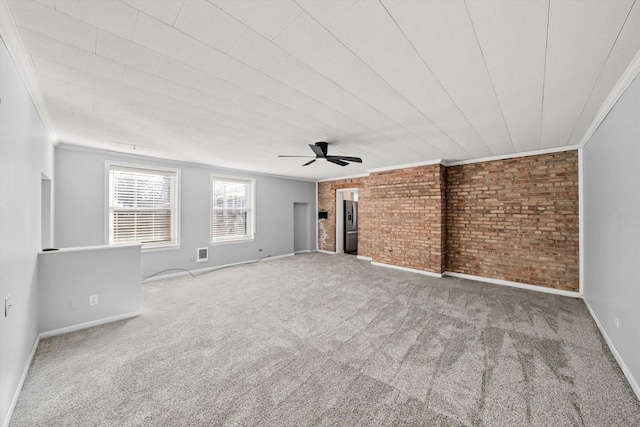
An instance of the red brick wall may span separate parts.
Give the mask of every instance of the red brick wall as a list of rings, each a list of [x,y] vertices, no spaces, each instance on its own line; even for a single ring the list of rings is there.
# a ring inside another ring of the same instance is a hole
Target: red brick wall
[[[377,262],[438,273],[443,273],[445,265],[444,255],[445,235],[444,197],[445,193],[444,180],[445,176],[444,167],[437,164],[375,173],[371,174],[366,180],[362,197],[363,202],[360,211],[359,254],[370,257]]]
[[[578,151],[564,152],[448,167],[432,165],[374,173],[365,178],[318,183],[319,209],[329,212],[329,219],[319,221],[319,248],[335,252],[335,190],[342,188],[359,188],[359,255],[371,257],[373,261],[438,273],[447,271],[574,291],[579,290],[578,160]]]
[[[577,292],[579,287],[578,154],[576,150],[558,153],[539,155],[450,167],[446,168],[446,224],[447,230],[446,253],[446,267],[447,271],[512,281]]]

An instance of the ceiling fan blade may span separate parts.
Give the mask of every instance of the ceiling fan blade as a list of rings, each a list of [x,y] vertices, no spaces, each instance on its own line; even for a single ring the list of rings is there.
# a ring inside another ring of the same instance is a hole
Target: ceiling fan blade
[[[351,162],[355,162],[362,163],[362,159],[358,157],[342,156],[327,156],[326,158],[328,159],[333,158],[331,159],[336,159]]]
[[[335,164],[342,166],[346,166],[350,163],[337,159],[333,158],[327,158],[327,162],[328,161]]]
[[[326,156],[326,146],[324,152],[321,146],[317,145],[318,143],[315,144],[309,144],[309,146],[313,151],[316,155],[318,157],[322,157],[322,158]]]
[[[315,157],[314,159],[302,165],[302,166],[306,166],[311,164],[315,162],[316,161]]]
[[[315,157],[313,156],[303,156],[287,155],[278,155],[278,157]]]

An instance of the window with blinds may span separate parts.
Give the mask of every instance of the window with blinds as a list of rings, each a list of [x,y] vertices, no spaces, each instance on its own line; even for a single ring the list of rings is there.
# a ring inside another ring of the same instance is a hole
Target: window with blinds
[[[255,186],[255,180],[228,178],[229,177],[212,176],[212,219],[211,242],[216,243],[249,240],[254,238],[255,210],[254,206]]]
[[[109,186],[108,239],[110,244],[117,244],[137,242],[142,243],[144,249],[168,246],[179,246],[178,231],[178,207],[177,198],[179,171],[167,169],[150,169],[114,164],[108,164]]]

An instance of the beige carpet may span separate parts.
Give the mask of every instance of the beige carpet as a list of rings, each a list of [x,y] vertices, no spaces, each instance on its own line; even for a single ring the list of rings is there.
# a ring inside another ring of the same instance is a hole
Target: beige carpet
[[[143,316],[41,341],[13,416],[12,426],[207,426],[225,425],[296,426],[420,425],[433,426],[625,426],[640,425],[640,405],[605,344],[581,300],[452,278],[440,279],[373,266],[348,255],[305,254],[221,270],[204,275],[151,282],[143,285]]]

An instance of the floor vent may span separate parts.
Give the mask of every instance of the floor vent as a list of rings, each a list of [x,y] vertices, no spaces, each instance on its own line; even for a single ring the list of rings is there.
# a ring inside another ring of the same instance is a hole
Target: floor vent
[[[196,258],[197,262],[203,262],[208,261],[208,248],[206,247],[202,248],[198,248],[197,251],[197,256]]]

